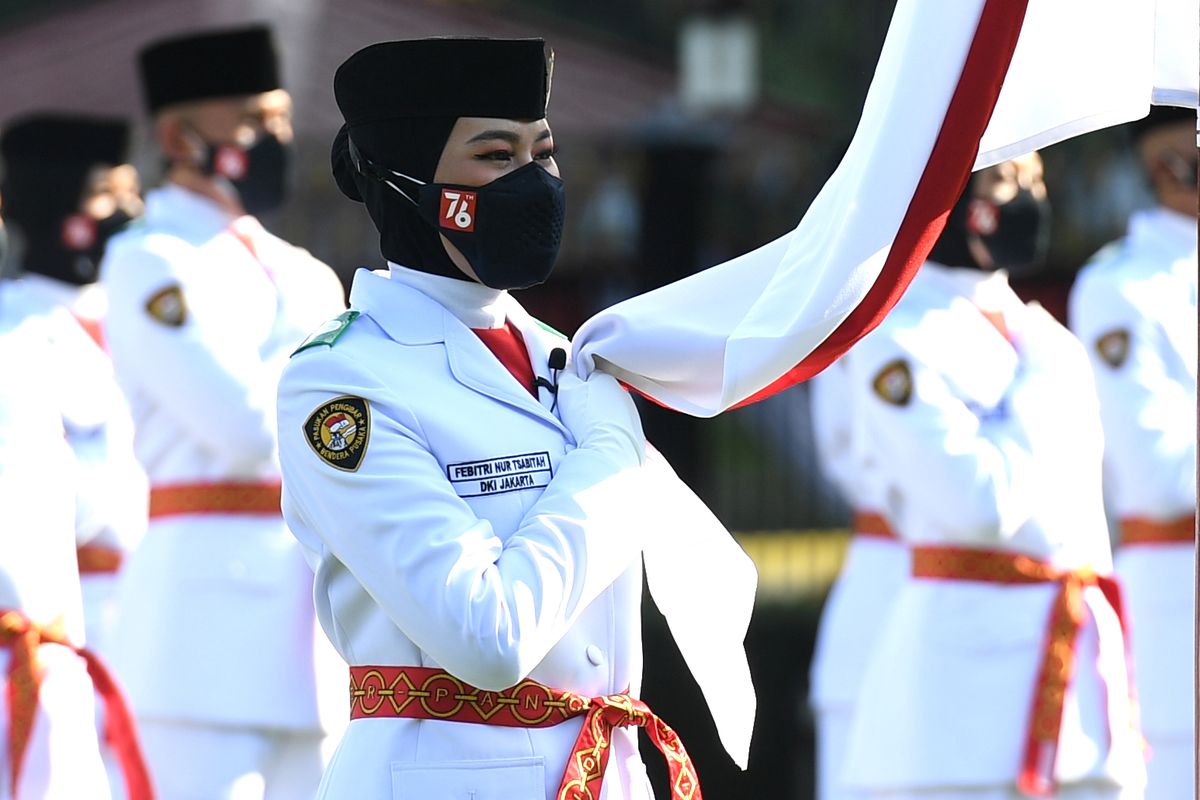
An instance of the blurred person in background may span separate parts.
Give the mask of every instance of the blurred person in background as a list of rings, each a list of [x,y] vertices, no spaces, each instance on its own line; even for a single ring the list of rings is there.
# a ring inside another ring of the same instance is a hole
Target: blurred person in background
[[[108,300],[98,282],[100,261],[108,240],[142,212],[137,173],[127,161],[129,129],[124,120],[40,112],[13,122],[0,137],[7,215],[21,242],[23,255],[3,290],[9,313],[48,315],[59,323],[50,328],[57,346],[55,365],[70,359],[58,387],[63,394],[63,424],[79,468],[79,483],[88,487],[76,512],[77,558],[88,648],[110,659],[111,637],[117,614],[117,585],[121,563],[145,534],[147,491],[146,478],[134,455],[132,419],[108,358],[102,331]],[[113,754],[106,751],[106,762],[116,793],[120,791]]]
[[[813,433],[822,472],[835,485],[854,512],[851,522],[851,538],[842,568],[823,606],[810,671],[809,704],[817,716],[817,798],[823,800],[863,796],[843,783],[842,766],[856,701],[864,674],[898,589],[910,573],[909,549],[900,542],[882,510],[887,508],[886,483],[882,478],[883,471],[860,431],[855,431],[854,394],[846,363],[840,360],[809,381]]]
[[[0,505],[6,517],[0,528],[0,675],[4,675],[4,690],[0,692],[0,798],[10,800],[67,800],[110,797],[95,721],[97,690],[105,701],[106,737],[126,769],[124,793],[131,800],[151,800],[148,777],[141,759],[132,720],[114,680],[97,657],[82,648],[85,637],[84,613],[75,548],[79,509],[102,507],[107,487],[89,478],[90,466],[80,463],[69,439],[68,421],[76,417],[74,406],[87,405],[92,398],[78,396],[77,369],[84,368],[71,332],[88,341],[77,322],[61,306],[32,310],[12,299],[13,282],[0,282],[0,369],[7,378],[0,382]],[[0,220],[0,265],[7,247],[7,231]]]
[[[166,164],[165,183],[147,194],[144,221],[112,241],[101,269],[111,308],[106,331],[114,366],[131,405],[136,430],[136,451],[150,479],[149,528],[144,542],[129,560],[123,583],[115,659],[128,684],[159,796],[166,800],[264,797],[300,800],[313,794],[321,773],[323,731],[318,700],[311,571],[282,521],[274,414],[277,382],[283,365],[308,330],[344,307],[342,287],[329,267],[265,230],[253,215],[276,209],[285,199],[292,105],[281,87],[271,31],[256,27],[186,35],[153,43],[140,52],[140,76],[156,142]]]
[[[1109,509],[1120,535],[1115,568],[1127,587],[1133,652],[1143,729],[1149,746],[1147,799],[1192,798],[1196,752],[1194,707],[1197,299],[1197,174],[1196,115],[1193,110],[1155,107],[1147,117],[1131,125],[1135,144],[1158,205],[1132,215],[1126,237],[1101,250],[1079,275],[1070,298],[1070,323],[1091,357],[1105,434],[1105,485]]]
[[[895,598],[858,697],[842,778],[869,797],[995,800],[1032,796],[1079,799],[1140,797],[1145,775],[1127,668],[1119,591],[1114,579],[1101,493],[1102,435],[1098,404],[1086,356],[1077,340],[1038,305],[1024,305],[1008,286],[1008,275],[1040,264],[1047,234],[1048,204],[1039,155],[1035,153],[976,172],[911,287],[888,318],[843,358],[854,392],[856,428],[882,471],[886,515],[912,551],[912,571]]]
[[[105,350],[103,328],[108,299],[98,282],[100,261],[108,240],[142,212],[137,173],[127,161],[129,129],[124,120],[42,112],[22,118],[6,128],[0,141],[4,177],[2,186],[8,219],[21,241],[23,255],[13,274],[20,277],[5,287],[4,302],[29,314],[42,314],[61,308],[80,330],[69,329],[61,345],[77,350],[79,366],[71,370],[64,388],[72,398],[72,415],[64,420],[67,436],[82,470],[80,481],[98,482],[94,507],[79,507],[77,519],[78,556],[88,647],[108,657],[111,632],[116,616],[116,586],[121,562],[140,540],[146,525],[147,486],[145,476],[133,453],[132,421]]]

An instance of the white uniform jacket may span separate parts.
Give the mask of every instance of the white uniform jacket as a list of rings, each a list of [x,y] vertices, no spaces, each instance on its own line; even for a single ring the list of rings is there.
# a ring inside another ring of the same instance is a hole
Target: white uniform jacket
[[[146,508],[146,478],[132,451],[132,425],[123,395],[113,375],[111,363],[97,342],[93,340],[67,300],[72,287],[39,275],[27,274],[2,286],[0,300],[11,313],[44,319],[42,326],[54,347],[54,363],[60,366],[61,375],[52,376],[60,396],[53,403],[62,410],[65,433],[80,466],[80,484],[85,490],[78,505],[76,535],[78,545],[93,542],[127,550],[135,546],[144,532]]]
[[[1197,240],[1196,220],[1162,208],[1139,212],[1132,217],[1127,238],[1105,249],[1080,274],[1070,296],[1071,324],[1092,358],[1106,439],[1105,474],[1109,507],[1117,522],[1131,518],[1162,522],[1195,515],[1196,495]],[[1147,735],[1193,736],[1195,718],[1190,697],[1194,692],[1194,544],[1152,544],[1121,547],[1116,556],[1116,570],[1125,583],[1134,632],[1132,639],[1143,725]]]
[[[910,572],[910,558],[907,548],[897,540],[871,535],[852,535],[841,571],[830,590],[821,615],[810,674],[810,705],[816,709],[850,709],[858,696],[862,677],[897,591]],[[857,433],[852,403],[854,396],[845,363],[840,360],[809,381],[814,435],[823,472],[856,512],[881,513],[886,507],[885,488],[876,456]]]
[[[311,574],[281,517],[272,514],[198,513],[155,517],[152,493],[161,487],[233,482],[269,484],[279,479],[274,418],[277,381],[289,354],[312,328],[344,306],[340,284],[328,266],[268,233],[249,216],[234,221],[212,201],[172,184],[148,193],[144,219],[110,241],[101,272],[111,301],[106,333],[115,369],[135,420],[136,453],[151,480],[151,517],[145,540],[125,566],[114,662],[128,684],[135,713],[146,718],[288,728],[314,729],[318,723],[314,694]]]
[[[1111,556],[1102,509],[1100,419],[1087,361],[1077,341],[1042,308],[1022,304],[1000,275],[926,264],[894,312],[844,358],[856,389],[855,413],[885,472],[887,515],[908,544],[969,546],[1024,554],[1065,569],[1090,567],[1102,574],[1111,572]],[[1001,585],[951,580],[909,579],[900,591],[860,693],[844,777],[850,784],[869,789],[913,789],[937,787],[1012,786],[1020,768],[1032,698],[1056,584]],[[1076,673],[1069,688],[1055,772],[1060,783],[1090,777],[1138,787],[1145,771],[1130,713],[1123,637],[1115,614],[1097,588],[1084,590],[1088,612],[1078,640]],[[1007,339],[979,310],[971,298],[1004,315]]]
[[[360,313],[333,345],[308,347],[293,358],[281,382],[279,419],[285,518],[316,564],[315,598],[322,627],[349,665],[436,666],[485,691],[507,688],[526,678],[591,696],[640,689],[641,542],[648,536],[640,470],[620,470],[596,450],[580,446],[552,409],[553,395],[542,389],[537,400],[512,376],[461,318],[412,285],[411,271],[393,267],[392,274],[359,270],[351,295],[351,309]],[[326,774],[321,797],[405,800],[460,796],[484,800],[554,798],[582,718],[541,729],[506,728],[449,721],[368,718],[352,721]],[[355,469],[341,468],[317,454],[314,426],[331,400],[360,397],[365,415],[354,434]],[[604,785],[604,798],[651,798],[632,729],[617,729]],[[542,328],[505,293],[493,293],[492,307],[521,331],[536,375],[552,381],[548,354],[567,340]],[[469,292],[492,292],[476,284],[434,278]]]
[[[10,282],[0,283],[0,369],[6,377],[0,383],[0,505],[6,518],[0,528],[0,611],[17,610],[39,625],[59,625],[71,643],[82,643],[84,632],[74,539],[78,478],[77,463],[64,437],[64,401],[71,399],[57,390],[63,375],[72,368],[71,351],[57,343],[63,320],[28,313],[11,305]],[[18,797],[42,798],[109,797],[96,733],[94,691],[83,660],[65,647],[43,643],[36,654],[44,673],[37,714],[23,762]],[[8,742],[9,728],[8,693],[0,691],[0,798],[9,799],[11,782]],[[10,653],[0,645],[0,675],[7,675]]]
[[[64,397],[64,428],[79,465],[81,492],[77,507],[76,540],[79,547],[96,547],[126,555],[138,545],[146,529],[147,480],[133,452],[133,427],[127,404],[113,373],[112,366],[102,342],[102,322],[108,306],[100,285],[77,286],[34,273],[27,273],[4,287],[3,302],[26,314],[46,316],[52,320],[58,362],[68,358],[72,366],[65,368],[59,381]],[[80,575],[89,648],[107,656],[112,623],[116,573],[107,571]]]

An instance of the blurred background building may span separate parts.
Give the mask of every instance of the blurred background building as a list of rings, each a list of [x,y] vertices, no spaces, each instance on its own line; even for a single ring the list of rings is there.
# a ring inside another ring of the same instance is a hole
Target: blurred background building
[[[330,179],[328,150],[341,119],[332,99],[333,71],[350,53],[374,41],[438,35],[544,36],[557,51],[550,115],[569,198],[567,230],[558,269],[548,285],[520,293],[529,310],[569,334],[598,308],[760,246],[792,228],[834,167],[852,134],[895,0],[335,0],[0,0],[0,126],[28,111],[48,109],[129,115],[147,135],[133,59],[143,43],[178,32],[266,21],[274,25],[283,54],[284,75],[296,105],[297,151],[294,198],[268,225],[335,267],[347,283],[356,267],[383,265],[366,210],[342,197]],[[838,566],[847,509],[818,474],[804,386],[757,405],[702,422],[653,407],[645,409],[647,434],[757,558],[762,576],[759,607],[748,641],[761,703],[750,771],[742,775],[721,751],[697,690],[679,677],[682,664],[653,608],[647,608],[646,698],[681,731],[700,768],[707,797],[811,797],[812,737],[805,704],[808,662],[822,595]],[[1049,268],[1015,287],[1062,317],[1073,274],[1099,246],[1120,234],[1129,211],[1150,201],[1118,131],[1068,141],[1043,153],[1055,216]],[[154,185],[161,167],[144,147],[138,165],[146,185]]]

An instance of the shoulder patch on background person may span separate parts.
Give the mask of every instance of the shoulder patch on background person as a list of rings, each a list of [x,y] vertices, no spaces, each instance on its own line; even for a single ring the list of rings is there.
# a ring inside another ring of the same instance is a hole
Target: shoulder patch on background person
[[[308,336],[292,354],[293,356],[308,348],[320,345],[332,346],[348,328],[352,322],[360,316],[361,312],[352,310],[348,310],[321,325],[318,329]]]
[[[1127,329],[1114,329],[1097,338],[1095,345],[1096,351],[1100,358],[1111,367],[1118,368],[1124,364],[1129,354],[1130,334]]]
[[[158,291],[146,301],[145,308],[152,318],[171,327],[181,327],[187,320],[187,308],[182,289],[178,284],[174,284]]]
[[[304,430],[309,445],[320,458],[339,470],[354,472],[359,468],[368,443],[370,432],[370,414],[368,402],[363,398],[346,394],[331,400],[317,408],[306,420]]]
[[[911,398],[913,386],[911,371],[907,361],[903,359],[896,359],[885,365],[877,374],[873,381],[873,387],[875,391],[884,401],[897,406],[904,406],[908,404]]]

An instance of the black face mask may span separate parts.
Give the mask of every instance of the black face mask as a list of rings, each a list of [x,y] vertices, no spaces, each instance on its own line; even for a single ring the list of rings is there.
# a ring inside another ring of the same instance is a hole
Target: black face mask
[[[274,135],[265,133],[247,150],[233,145],[214,145],[206,142],[205,158],[199,167],[205,174],[224,178],[235,188],[246,211],[252,215],[258,215],[280,208],[287,196],[291,148]]]
[[[1048,242],[1049,204],[1044,200],[1037,199],[1029,189],[1019,189],[1012,199],[1002,205],[980,198],[972,199],[967,208],[966,225],[968,233],[976,236],[986,249],[991,259],[990,269],[1003,269],[1014,275],[1027,274],[1036,270],[1043,263]]]
[[[389,187],[416,205],[421,219],[457,247],[466,259],[482,284],[497,289],[521,289],[543,283],[552,271],[560,245],[565,217],[565,191],[563,182],[534,161],[482,186],[465,186],[424,182],[370,163],[355,153],[358,169]],[[399,187],[398,182],[416,185],[416,199]]]
[[[520,289],[543,283],[552,272],[561,242],[565,213],[565,194],[563,182],[537,163],[530,163],[482,186],[472,187],[430,183],[420,188],[418,205],[421,217],[459,249],[483,285],[499,289]]]
[[[23,260],[25,270],[76,285],[92,284],[99,278],[99,267],[108,242],[112,236],[121,231],[134,217],[119,209],[103,220],[95,220],[83,214],[72,214],[61,221],[56,235],[40,235],[29,239],[27,252]]]

